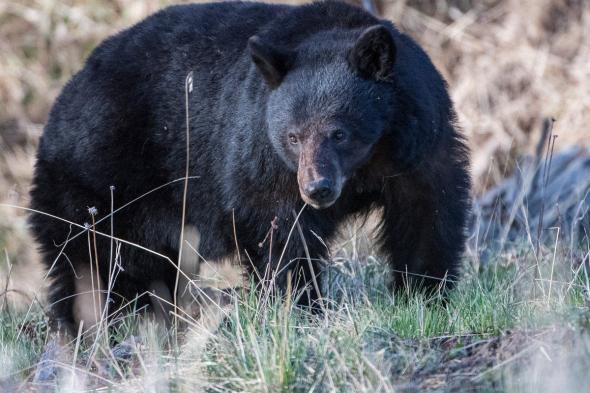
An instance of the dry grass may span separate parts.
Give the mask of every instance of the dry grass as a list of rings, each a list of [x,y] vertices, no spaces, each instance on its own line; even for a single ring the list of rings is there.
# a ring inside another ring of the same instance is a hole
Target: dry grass
[[[473,151],[473,172],[479,187],[483,186],[483,176],[490,168],[493,172],[490,181],[495,183],[502,178],[506,162],[510,165],[515,155],[531,149],[537,139],[543,117],[555,117],[560,146],[590,142],[590,113],[587,109],[590,105],[590,46],[587,37],[590,32],[590,3],[584,0],[455,0],[450,2],[432,1],[392,1],[384,12],[420,41],[448,80],[462,126],[469,138]],[[452,6],[441,7],[430,16],[410,5],[419,4],[428,11],[427,3],[473,4],[463,12]],[[498,160],[490,165],[492,157]]]
[[[239,291],[231,303],[219,308],[213,305],[201,310],[199,319],[182,313],[186,325],[176,342],[160,325],[134,314],[112,320],[100,325],[96,338],[61,340],[61,346],[56,346],[56,336],[48,334],[46,320],[36,301],[27,313],[14,312],[13,308],[0,306],[0,389],[33,391],[45,385],[48,391],[78,391],[100,389],[118,392],[186,392],[202,391],[221,392],[303,392],[486,391],[574,392],[589,382],[590,350],[588,289],[590,284],[586,271],[578,265],[567,265],[567,250],[543,248],[536,256],[528,245],[505,252],[494,265],[477,268],[475,261],[468,260],[469,271],[445,302],[437,295],[408,290],[393,294],[387,289],[386,270],[374,257],[365,254],[366,246],[362,233],[353,233],[350,241],[335,250],[335,263],[329,266],[329,281],[325,283],[328,306],[323,315],[313,315],[293,305],[296,293],[277,301],[264,290]],[[112,347],[107,337],[120,344]],[[560,262],[555,266],[554,252]]]

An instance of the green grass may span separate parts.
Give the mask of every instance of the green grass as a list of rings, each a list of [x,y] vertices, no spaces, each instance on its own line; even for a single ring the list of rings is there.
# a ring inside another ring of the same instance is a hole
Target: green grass
[[[8,313],[5,308],[0,314],[0,365],[0,380],[11,376],[16,373],[23,377],[27,375],[33,368],[41,355],[47,335],[47,322],[40,310],[36,310],[28,315]]]
[[[363,266],[347,261],[325,273],[330,277],[328,308],[324,315],[314,315],[293,305],[294,299],[266,299],[253,290],[240,292],[235,303],[222,309],[213,306],[204,311],[204,318],[189,321],[177,342],[153,322],[133,315],[109,333],[117,342],[133,336],[142,342],[137,354],[125,363],[113,361],[106,344],[93,353],[89,342],[81,343],[74,368],[71,353],[60,374],[69,376],[55,382],[60,391],[72,391],[72,386],[107,387],[113,391],[143,391],[148,385],[156,391],[188,391],[308,392],[447,391],[476,389],[480,391],[550,391],[551,381],[565,379],[559,386],[573,386],[590,381],[586,371],[590,365],[589,312],[587,298],[588,279],[583,269],[564,263],[555,263],[550,252],[538,262],[524,251],[504,256],[491,267],[470,267],[447,298],[414,290],[401,290],[392,295],[387,289],[387,270],[372,258]],[[33,306],[30,313],[16,313],[5,308],[0,317],[0,381],[30,381],[48,338],[46,321],[40,308]],[[72,353],[77,343],[67,345]]]

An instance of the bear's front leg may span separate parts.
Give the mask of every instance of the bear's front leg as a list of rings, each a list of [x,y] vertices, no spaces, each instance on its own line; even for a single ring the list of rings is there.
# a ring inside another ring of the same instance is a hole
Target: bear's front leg
[[[321,276],[322,266],[318,260],[300,260],[291,271],[291,278],[294,290],[294,295],[298,296],[297,301],[298,305],[306,308],[309,307],[314,313],[322,310],[324,301],[322,291],[322,283]]]
[[[285,220],[284,225],[280,225],[273,233],[272,243],[258,248],[256,261],[249,262],[243,262],[250,271],[250,275],[261,285],[262,293],[269,291],[286,297],[288,290],[299,306],[310,307],[314,310],[321,310],[322,286],[321,274],[322,270],[322,260],[326,257],[327,249],[316,237],[311,234],[308,226],[303,223],[298,226],[289,221]],[[268,246],[273,247],[270,253]],[[271,243],[269,238],[266,243]],[[250,251],[248,255],[254,255]]]
[[[310,307],[313,312],[320,311],[322,307],[322,259],[324,255],[313,248],[305,247],[301,244],[293,244],[293,246],[287,248],[290,252],[286,252],[281,262],[277,264],[275,284],[278,291],[282,295],[287,295],[287,290],[291,291],[290,296],[296,299],[296,305],[306,308]],[[292,243],[301,243],[300,239],[292,239]]]
[[[421,182],[420,171],[415,173],[397,178],[385,186],[383,204],[383,223],[379,234],[381,249],[388,258],[394,273],[394,285],[398,288],[404,285],[422,286],[432,289],[450,287],[457,280],[460,269],[460,261],[466,237],[465,228],[467,213],[469,209],[468,196],[468,188],[464,187],[465,182],[456,180],[457,178],[439,177],[435,183],[432,176]],[[468,179],[467,174],[458,173],[460,179]]]

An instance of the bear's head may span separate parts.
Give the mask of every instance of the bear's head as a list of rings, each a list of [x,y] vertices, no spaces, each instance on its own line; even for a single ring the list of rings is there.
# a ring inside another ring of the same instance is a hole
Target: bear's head
[[[376,25],[365,29],[337,31],[331,30],[316,34],[287,49],[256,36],[251,37],[248,43],[251,56],[254,63],[270,89],[265,111],[269,137],[273,147],[287,167],[296,172],[301,196],[305,202],[318,209],[329,207],[339,198],[346,181],[352,177],[359,168],[368,163],[377,144],[388,129],[394,106],[394,87],[392,80],[396,48],[390,31],[382,25]]]

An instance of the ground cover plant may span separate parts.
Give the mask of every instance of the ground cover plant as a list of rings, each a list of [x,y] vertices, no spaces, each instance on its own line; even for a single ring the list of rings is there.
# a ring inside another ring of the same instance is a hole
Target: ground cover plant
[[[238,290],[234,301],[225,306],[209,305],[198,318],[185,317],[186,329],[176,337],[151,321],[136,315],[129,316],[98,343],[74,341],[42,367],[47,345],[51,343],[42,306],[34,301],[26,311],[14,312],[8,305],[3,308],[0,332],[0,356],[3,366],[1,379],[4,388],[26,390],[45,385],[64,391],[99,388],[121,391],[271,391],[551,391],[558,387],[572,390],[588,381],[586,370],[590,362],[589,277],[580,261],[568,266],[559,262],[568,259],[563,251],[543,247],[538,256],[528,247],[514,247],[499,256],[493,265],[479,266],[468,261],[466,275],[445,301],[439,294],[410,289],[392,294],[383,280],[385,267],[373,256],[352,251],[350,241],[326,272],[329,277],[326,313],[319,316],[293,306],[296,293],[280,300],[256,296],[253,290]],[[55,381],[40,381],[39,373],[57,372]],[[124,343],[110,349],[109,341]]]

